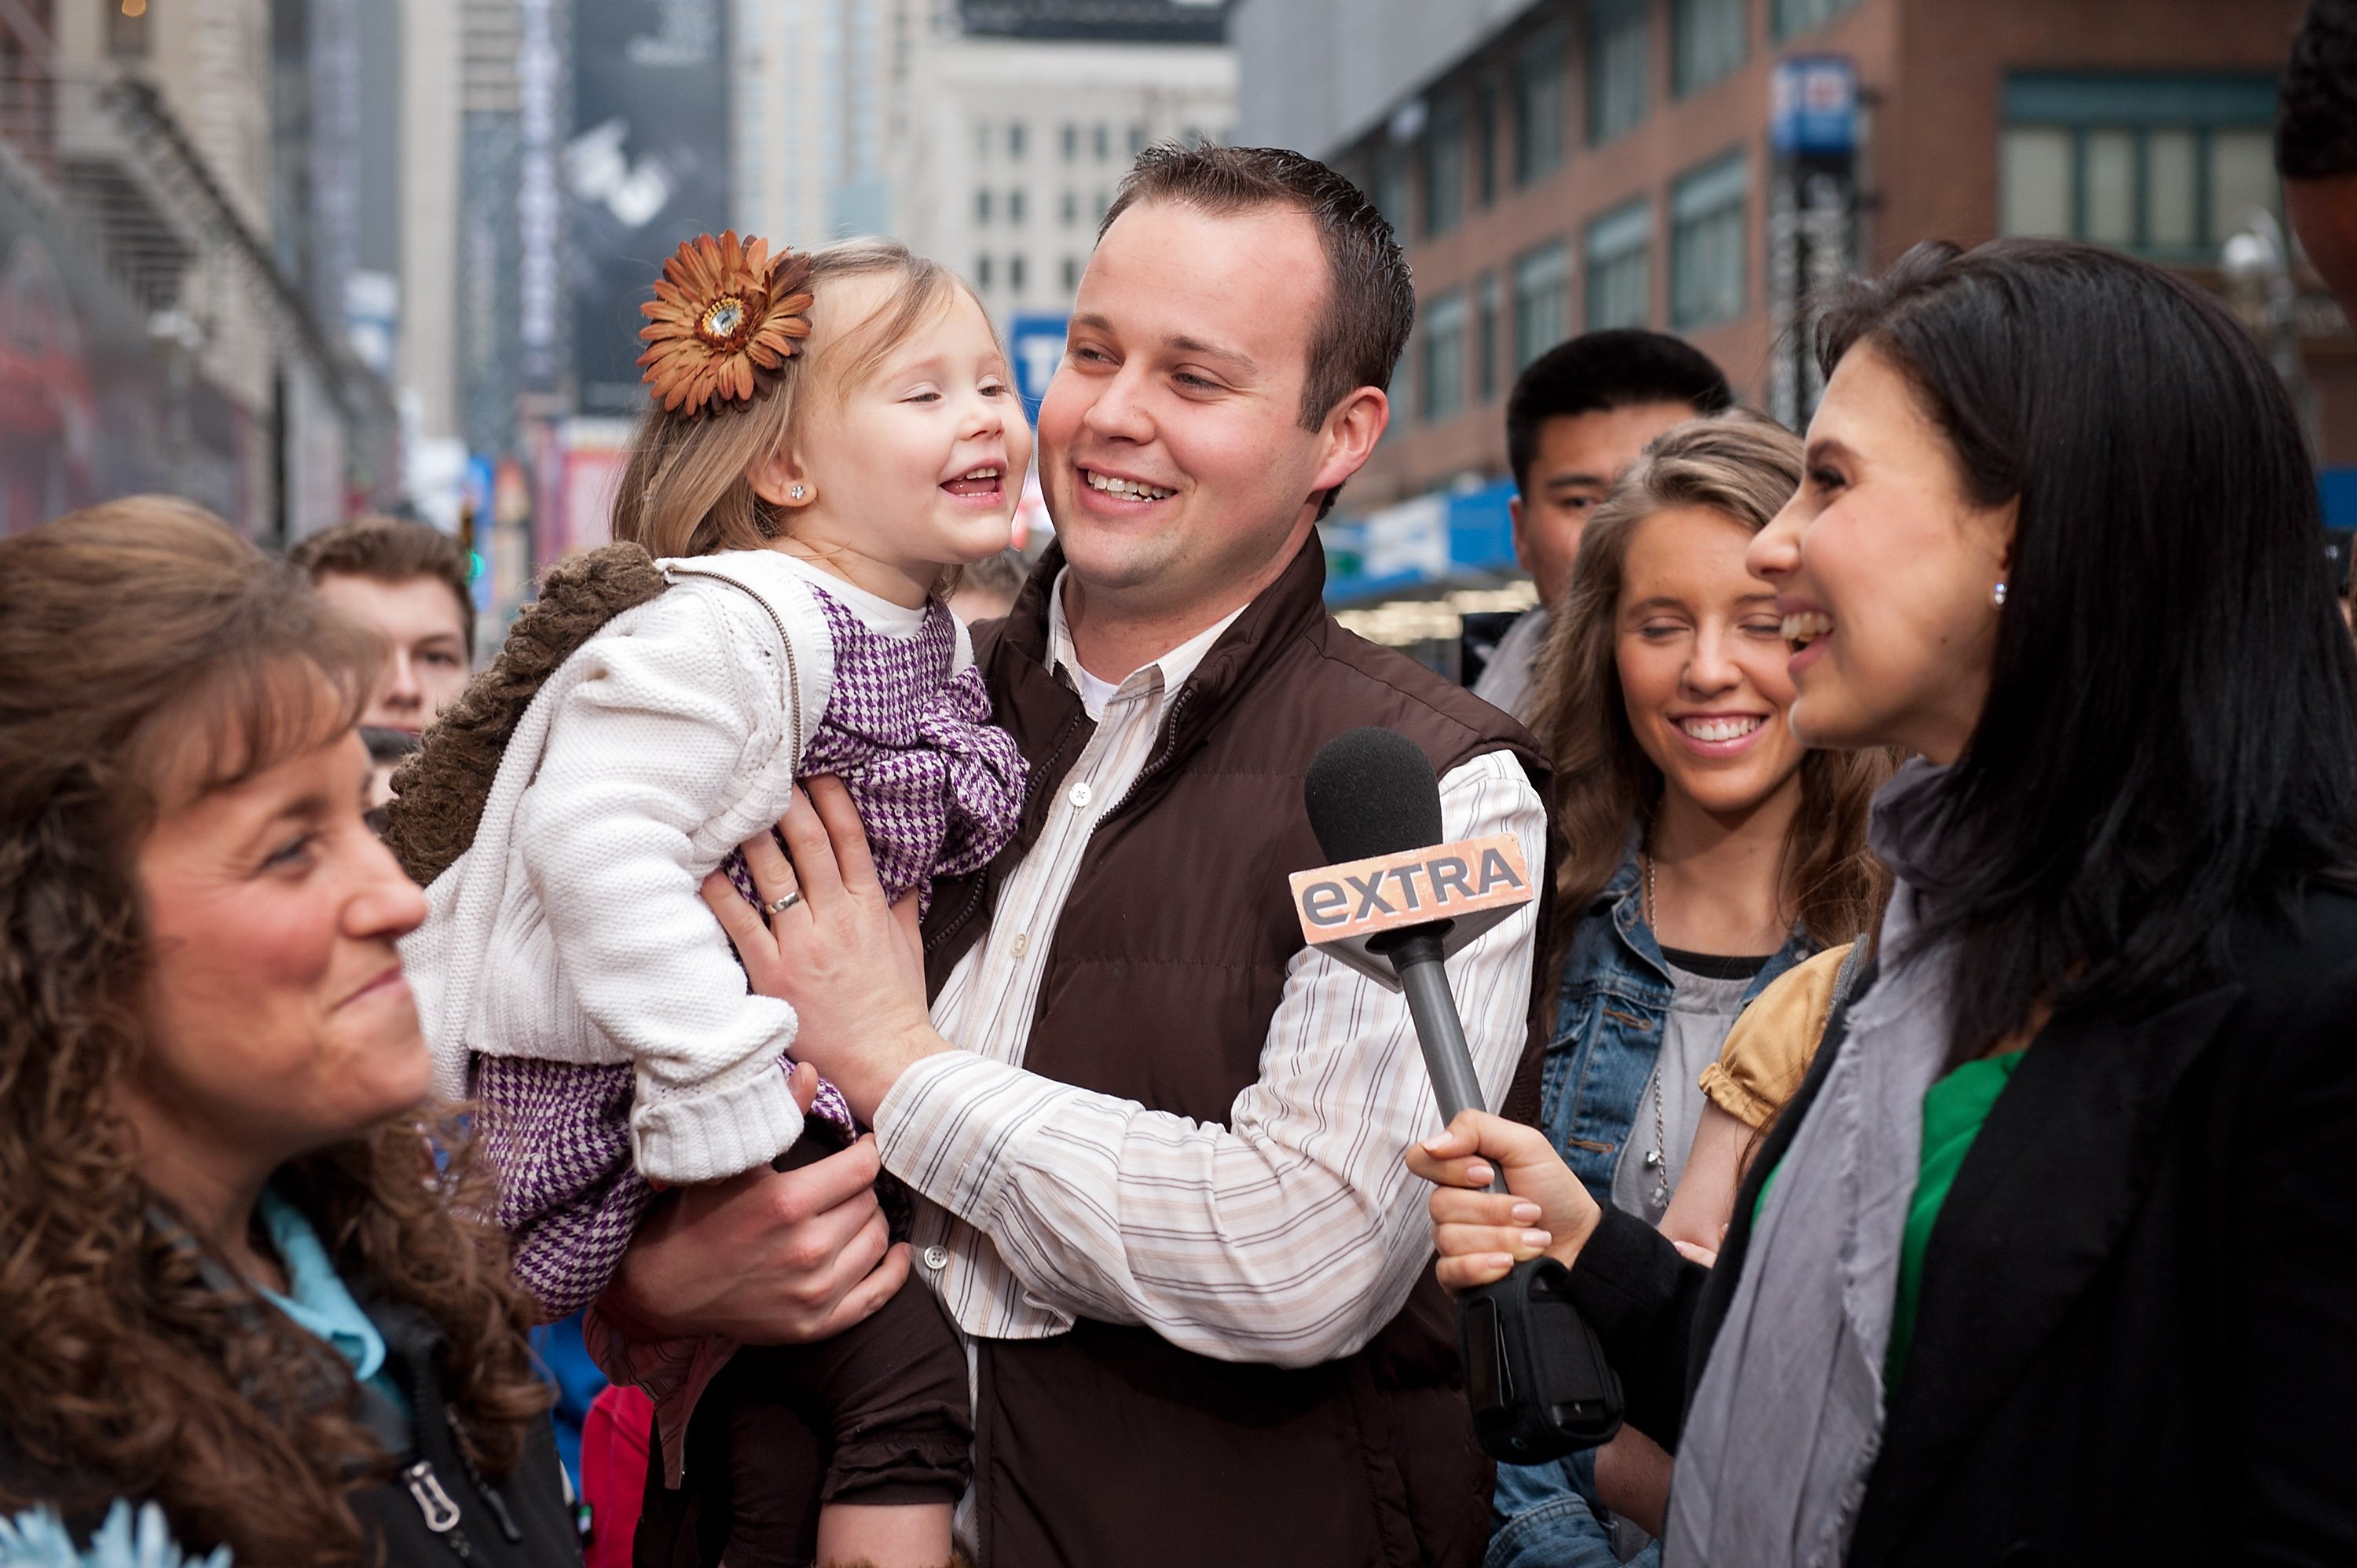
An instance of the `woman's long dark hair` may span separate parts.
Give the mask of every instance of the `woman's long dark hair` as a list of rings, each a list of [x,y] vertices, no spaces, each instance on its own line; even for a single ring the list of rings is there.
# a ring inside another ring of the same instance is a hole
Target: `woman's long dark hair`
[[[2307,878],[2357,863],[2357,666],[2327,569],[2315,476],[2291,401],[2253,339],[2217,302],[2182,277],[2113,251],[2061,242],[2003,241],[1963,253],[1951,245],[1919,245],[1880,281],[1852,284],[1824,315],[1818,351],[1826,371],[1854,349],[1878,351],[1910,381],[1953,447],[1965,492],[1979,505],[2019,504],[1987,704],[1945,787],[1924,939],[1960,944],[1953,1058],[1971,1058],[2025,1026],[2038,1003],[2151,1009],[2222,975],[2236,917],[2256,909],[2287,910]]]

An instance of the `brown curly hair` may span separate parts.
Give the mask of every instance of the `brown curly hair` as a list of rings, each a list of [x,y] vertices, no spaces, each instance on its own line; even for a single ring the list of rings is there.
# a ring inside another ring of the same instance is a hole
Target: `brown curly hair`
[[[22,1468],[0,1477],[0,1500],[87,1509],[120,1494],[160,1503],[185,1548],[228,1544],[241,1563],[351,1565],[374,1554],[347,1493],[390,1476],[390,1459],[352,1418],[354,1386],[343,1360],[242,1286],[221,1287],[226,1265],[176,1223],[144,1177],[113,1101],[145,1046],[135,1005],[149,966],[148,939],[136,874],[136,853],[191,755],[205,764],[199,788],[221,788],[350,727],[370,688],[379,655],[373,638],[312,595],[299,571],[269,560],[202,510],[166,498],[138,498],[92,508],[0,542],[0,1454],[14,1449]],[[311,1219],[341,1273],[427,1314],[446,1335],[449,1402],[477,1464],[509,1473],[548,1396],[531,1367],[501,1237],[466,1217],[481,1200],[464,1139],[436,1115],[417,1112],[288,1164],[275,1185]]]
[[[1767,526],[1800,484],[1802,444],[1791,432],[1757,413],[1737,410],[1683,423],[1659,437],[1620,480],[1585,528],[1566,603],[1552,624],[1537,672],[1536,730],[1554,767],[1555,816],[1569,846],[1558,874],[1556,950],[1567,950],[1570,930],[1621,865],[1631,823],[1651,822],[1664,788],[1662,774],[1640,746],[1627,716],[1614,652],[1627,550],[1639,524],[1657,511],[1692,506],[1718,511],[1756,533]],[[1802,803],[1787,833],[1781,866],[1782,893],[1815,946],[1837,945],[1873,929],[1889,886],[1889,873],[1865,845],[1870,797],[1896,768],[1897,754],[1885,748],[1848,752],[1811,749],[1801,763]]]

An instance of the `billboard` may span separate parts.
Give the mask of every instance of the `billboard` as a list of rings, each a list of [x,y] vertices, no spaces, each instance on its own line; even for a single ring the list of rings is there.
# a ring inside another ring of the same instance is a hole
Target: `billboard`
[[[1770,413],[1796,431],[1804,427],[1823,392],[1823,378],[1814,358],[1812,298],[1837,283],[1856,267],[1857,82],[1854,64],[1843,56],[1802,56],[1777,61],[1770,85],[1770,143],[1773,159],[1768,209],[1768,299],[1773,346],[1769,376]]]
[[[638,369],[640,304],[648,298],[663,261],[682,241],[730,223],[730,70],[724,0],[577,0],[572,17],[573,131],[564,157],[570,223],[570,292],[578,412],[587,414],[635,414],[646,405]]]

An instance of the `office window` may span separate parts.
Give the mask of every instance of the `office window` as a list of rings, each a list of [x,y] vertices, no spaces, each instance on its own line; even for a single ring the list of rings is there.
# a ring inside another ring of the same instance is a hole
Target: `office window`
[[[1148,128],[1142,123],[1134,123],[1128,129],[1128,151],[1133,159],[1143,152],[1147,145]]]
[[[1370,199],[1390,224],[1396,238],[1404,242],[1412,231],[1409,223],[1411,199],[1408,158],[1405,148],[1387,143],[1378,147],[1373,156]]]
[[[1781,40],[1812,29],[1854,8],[1858,0],[1773,0],[1773,25],[1776,38]]]
[[[1679,95],[1694,92],[1730,74],[1743,63],[1747,54],[1747,0],[1673,0],[1673,91]]]
[[[1457,228],[1464,212],[1466,150],[1464,105],[1453,97],[1436,104],[1423,143],[1425,202],[1424,214],[1425,232],[1427,237],[1443,235]]]
[[[1009,257],[1008,265],[1008,285],[1011,292],[1019,295],[1026,286],[1026,258],[1019,254]]]
[[[975,193],[975,218],[978,224],[987,224],[991,221],[993,209],[993,199],[991,191],[986,188],[978,188]]]
[[[1482,275],[1477,289],[1479,306],[1475,327],[1476,341],[1475,349],[1477,397],[1486,404],[1497,395],[1499,380],[1497,345],[1500,324],[1500,290],[1496,274]]]
[[[1495,202],[1498,188],[1498,123],[1500,115],[1500,94],[1495,82],[1484,79],[1477,91],[1474,102],[1473,134],[1475,171],[1474,179],[1476,200],[1485,209]]]
[[[1527,39],[1517,51],[1514,62],[1514,124],[1515,179],[1525,186],[1554,172],[1563,160],[1566,113],[1566,59],[1568,36],[1558,27],[1548,27]]]
[[[1649,252],[1652,220],[1648,201],[1641,198],[1595,220],[1588,225],[1584,244],[1586,270],[1585,329],[1647,326],[1650,314]]]
[[[1426,303],[1423,312],[1423,349],[1420,384],[1422,418],[1429,424],[1453,417],[1464,409],[1467,308],[1464,292],[1454,290]]]
[[[1069,228],[1076,226],[1078,221],[1079,205],[1076,192],[1067,189],[1062,194],[1060,207],[1060,220],[1063,226]]]
[[[978,288],[986,291],[993,286],[993,258],[986,253],[977,256],[974,268],[974,280]]]
[[[974,125],[977,158],[987,158],[992,149],[992,139],[990,127],[986,122],[977,121]]]
[[[1745,203],[1749,176],[1744,155],[1738,150],[1677,179],[1671,191],[1671,321],[1674,328],[1688,329],[1733,319],[1742,313],[1745,278]]]
[[[1007,218],[1010,226],[1020,227],[1025,220],[1025,192],[1019,188],[1009,191],[1007,197]]]
[[[1062,288],[1068,295],[1075,292],[1081,274],[1081,264],[1078,258],[1067,255],[1061,263]]]
[[[1518,372],[1541,354],[1569,335],[1569,251],[1559,240],[1525,253],[1513,263],[1512,331],[1514,369]]]
[[[1024,156],[1028,136],[1027,128],[1024,123],[1018,121],[1010,124],[1007,128],[1007,149],[1010,159],[1018,161]]]
[[[1634,127],[1647,113],[1650,20],[1647,0],[1591,0],[1588,15],[1587,134],[1591,145],[1604,142]]]
[[[1108,160],[1111,155],[1110,127],[1105,124],[1101,122],[1094,126],[1092,132],[1093,156],[1100,161]]]
[[[1065,162],[1071,162],[1078,157],[1080,140],[1079,126],[1067,121],[1061,127],[1061,155]]]
[[[1999,147],[1999,230],[2004,234],[2080,238],[2165,259],[2207,262],[2253,209],[2279,211],[2279,193],[2272,163],[2273,85],[2266,77],[2084,77],[2017,72],[2006,81],[2006,119]]]

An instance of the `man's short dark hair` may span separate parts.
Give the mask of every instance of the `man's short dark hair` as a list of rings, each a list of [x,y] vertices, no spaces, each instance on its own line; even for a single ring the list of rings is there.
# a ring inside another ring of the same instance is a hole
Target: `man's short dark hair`
[[[1680,338],[1641,328],[1598,330],[1570,338],[1542,354],[1521,373],[1509,396],[1505,414],[1509,465],[1518,488],[1525,488],[1543,425],[1550,419],[1660,403],[1686,403],[1699,414],[1717,413],[1732,404],[1733,395],[1724,372],[1707,357]]]
[[[1296,152],[1278,148],[1160,145],[1146,149],[1125,178],[1099,229],[1100,240],[1127,208],[1141,202],[1169,202],[1219,217],[1275,207],[1291,208],[1311,219],[1329,263],[1329,296],[1310,342],[1299,423],[1315,431],[1336,405],[1360,386],[1387,387],[1414,324],[1415,299],[1410,270],[1388,222],[1359,189],[1331,167]]]
[[[287,551],[287,561],[301,569],[315,585],[326,575],[346,575],[390,584],[430,576],[448,586],[458,605],[468,660],[473,658],[477,618],[471,592],[471,564],[456,537],[426,523],[372,514],[306,536]]]
[[[2325,179],[2357,175],[2357,0],[2312,0],[2281,79],[2275,155],[2279,174],[2287,179]]]

